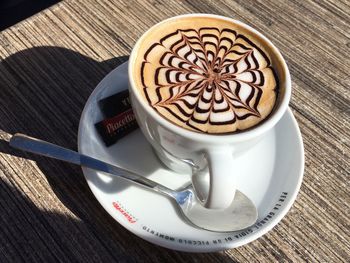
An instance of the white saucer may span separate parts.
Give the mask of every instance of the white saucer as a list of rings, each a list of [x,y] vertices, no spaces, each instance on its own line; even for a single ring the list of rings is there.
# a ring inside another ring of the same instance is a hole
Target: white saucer
[[[251,198],[258,208],[259,218],[255,225],[243,231],[228,233],[220,233],[197,229],[183,221],[172,201],[166,197],[142,188],[119,178],[114,178],[87,168],[83,168],[84,175],[94,195],[107,212],[116,220],[127,229],[138,236],[155,244],[172,249],[191,252],[209,252],[238,247],[256,239],[270,230],[283,218],[290,208],[296,197],[302,181],[304,166],[304,155],[302,139],[297,123],[289,109],[276,127],[267,134],[265,138],[252,149],[238,158],[241,164],[235,172],[240,175],[241,180],[237,182],[237,187],[244,193]],[[124,63],[106,76],[99,84],[88,99],[82,114],[79,127],[78,142],[79,152],[132,170],[174,189],[181,187],[189,181],[190,176],[177,174],[165,168],[156,157],[140,130],[136,130],[109,148],[105,147],[94,127],[95,123],[103,119],[97,103],[101,99],[121,91],[128,87],[127,71],[127,63]]]

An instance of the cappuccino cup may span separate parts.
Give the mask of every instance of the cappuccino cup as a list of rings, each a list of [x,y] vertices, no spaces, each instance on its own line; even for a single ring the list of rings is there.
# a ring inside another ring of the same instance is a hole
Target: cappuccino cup
[[[194,173],[192,182],[195,189],[200,189],[203,180],[198,179],[198,171],[209,171],[208,190],[203,199],[204,206],[210,209],[225,209],[232,203],[237,188],[236,183],[240,175],[235,172],[240,163],[235,161],[238,156],[255,145],[265,134],[277,124],[287,109],[291,94],[291,82],[288,68],[278,49],[263,35],[251,27],[237,20],[216,15],[204,14],[189,14],[170,18],[155,25],[143,34],[134,47],[130,56],[128,69],[129,79],[129,90],[133,109],[140,128],[162,162],[171,169],[179,173]]]

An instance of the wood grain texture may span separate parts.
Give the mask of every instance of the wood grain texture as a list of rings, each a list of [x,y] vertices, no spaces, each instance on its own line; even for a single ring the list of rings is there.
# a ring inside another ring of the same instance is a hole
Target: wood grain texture
[[[271,1],[253,0],[179,1],[113,1],[74,0],[62,2],[0,33],[0,261],[5,262],[234,262],[350,262],[349,185],[350,129],[349,125],[350,75],[350,2],[345,0]],[[300,126],[304,141],[306,162],[304,180],[296,202],[285,218],[269,233],[246,246],[217,253],[203,254],[181,253],[155,246],[131,234],[111,218],[101,207],[88,188],[80,168],[56,161],[19,152],[9,148],[7,140],[14,132],[21,132],[75,149],[77,144],[77,133],[80,114],[88,97],[98,82],[110,71],[125,60],[137,38],[154,23],[172,16],[192,12],[213,13],[235,18],[253,26],[267,36],[280,49],[290,68],[293,84],[291,107]]]

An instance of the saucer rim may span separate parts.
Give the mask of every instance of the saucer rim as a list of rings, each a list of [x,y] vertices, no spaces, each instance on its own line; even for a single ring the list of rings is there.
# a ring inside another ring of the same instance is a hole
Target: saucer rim
[[[83,173],[91,191],[99,203],[106,211],[110,215],[120,224],[129,231],[135,235],[154,244],[171,249],[188,252],[214,252],[238,247],[249,243],[264,235],[277,225],[286,215],[289,211],[294,203],[299,192],[303,179],[305,162],[304,158],[304,147],[301,133],[297,122],[289,106],[285,113],[292,122],[294,129],[295,127],[296,142],[298,142],[300,146],[298,150],[299,163],[300,171],[295,173],[299,176],[296,187],[292,188],[293,192],[288,199],[288,202],[284,205],[283,210],[278,213],[278,215],[271,220],[270,224],[255,232],[248,237],[243,239],[236,240],[216,246],[212,245],[204,248],[203,247],[183,246],[176,245],[165,242],[157,242],[162,239],[152,239],[152,236],[141,235],[131,226],[125,222],[115,217],[109,210],[103,202],[99,200],[98,195],[89,181],[86,173],[89,173],[88,169],[82,167]],[[87,113],[88,109],[93,102],[95,97],[105,88],[111,88],[107,85],[103,85],[117,72],[123,69],[127,70],[127,66],[128,60],[106,75],[95,88],[86,102],[80,118],[78,133],[78,151],[82,154],[82,140],[83,132],[82,125],[84,117]],[[275,130],[275,127],[271,128]]]

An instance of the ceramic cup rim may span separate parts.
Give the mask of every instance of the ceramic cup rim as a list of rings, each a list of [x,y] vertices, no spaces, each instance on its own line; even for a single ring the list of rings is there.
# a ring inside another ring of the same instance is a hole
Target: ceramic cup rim
[[[203,142],[211,144],[220,144],[238,142],[244,141],[258,137],[276,125],[287,109],[291,95],[291,82],[289,70],[285,61],[278,49],[273,43],[260,32],[248,25],[240,21],[230,18],[218,15],[208,14],[201,14],[188,14],[176,16],[163,20],[149,28],[138,40],[133,48],[129,59],[128,70],[129,88],[133,93],[139,104],[146,113],[154,119],[157,123],[178,135],[190,139],[194,141]],[[273,113],[260,123],[252,128],[235,133],[215,134],[202,133],[190,130],[180,127],[158,114],[142,97],[141,93],[137,90],[135,80],[133,76],[133,65],[136,58],[138,49],[143,41],[153,29],[161,25],[170,21],[188,17],[203,17],[219,19],[227,21],[236,24],[240,27],[244,28],[262,40],[268,45],[273,52],[269,53],[270,57],[273,54],[279,62],[282,69],[284,81],[284,92],[279,92],[279,96],[283,96],[282,98],[278,98],[280,102],[277,108],[273,110]]]

